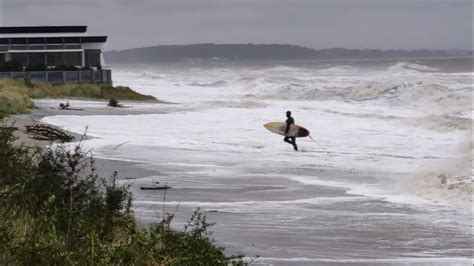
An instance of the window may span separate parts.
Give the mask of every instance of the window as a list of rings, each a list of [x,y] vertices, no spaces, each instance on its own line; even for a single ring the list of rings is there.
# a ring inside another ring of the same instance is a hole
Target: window
[[[49,44],[62,44],[63,42],[63,38],[57,37],[50,37],[46,38],[46,43]]]
[[[80,52],[66,52],[68,53],[64,53],[64,64],[67,65],[81,66],[82,64],[82,53]]]
[[[81,41],[80,37],[65,37],[64,40],[65,43],[75,43],[77,44],[81,42]]]
[[[27,44],[27,39],[25,38],[11,38],[11,44]]]
[[[31,66],[44,65],[45,63],[45,53],[29,53],[29,65]]]
[[[5,61],[5,54],[1,53],[0,54],[0,64],[4,63]]]
[[[28,64],[28,62],[27,53],[11,53],[11,60],[14,61],[18,62],[19,64],[23,66],[27,66]]]
[[[8,49],[9,49],[7,45],[0,45],[0,51],[8,51]]]
[[[85,53],[85,65],[88,67],[96,67],[100,66],[100,50],[86,50]]]
[[[27,48],[27,45],[12,45],[10,49],[13,50],[27,50],[28,46]]]
[[[48,50],[63,50],[63,46],[62,44],[56,45],[52,45],[48,44],[47,47]]]
[[[28,44],[43,44],[45,43],[45,39],[43,38],[28,38]]]
[[[65,47],[65,49],[80,49],[82,48],[81,45],[82,44],[66,44]]]
[[[44,50],[44,45],[29,45],[29,50]]]
[[[58,52],[59,53],[53,52],[55,53],[47,53],[47,66],[56,66],[63,65],[63,54]]]

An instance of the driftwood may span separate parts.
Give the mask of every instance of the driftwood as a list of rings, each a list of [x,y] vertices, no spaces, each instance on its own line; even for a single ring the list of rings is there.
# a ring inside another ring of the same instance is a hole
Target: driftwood
[[[63,110],[78,111],[82,111],[85,109],[79,108],[61,108],[49,107],[49,109],[56,110]]]
[[[157,186],[147,187],[141,186],[140,189],[143,190],[167,190],[172,188],[169,186]]]
[[[30,125],[26,126],[26,132],[30,135],[31,135],[33,139],[39,140],[54,141],[69,142],[71,141],[75,138],[62,130],[45,124],[41,124],[36,121],[33,121],[33,125]]]

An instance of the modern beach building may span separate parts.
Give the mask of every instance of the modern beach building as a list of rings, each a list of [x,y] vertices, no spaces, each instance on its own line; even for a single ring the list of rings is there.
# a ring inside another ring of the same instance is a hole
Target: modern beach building
[[[111,70],[106,67],[102,53],[103,47],[107,40],[107,36],[88,36],[87,31],[87,26],[28,26],[26,27],[0,27],[0,72],[0,77],[21,78],[29,78],[53,83],[72,82],[96,82],[111,83]],[[7,67],[12,65],[16,67],[15,72]]]

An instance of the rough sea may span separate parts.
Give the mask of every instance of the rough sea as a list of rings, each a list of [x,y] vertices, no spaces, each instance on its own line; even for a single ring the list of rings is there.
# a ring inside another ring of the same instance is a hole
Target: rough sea
[[[171,104],[124,102],[134,114],[46,117],[42,120],[81,134],[86,130],[92,138],[83,144],[99,158],[136,163],[150,174],[136,179],[122,179],[121,183],[130,185],[135,197],[134,206],[136,214],[143,223],[160,222],[163,211],[175,214],[174,226],[179,230],[198,206],[215,225],[211,229],[218,244],[225,246],[228,254],[244,253],[250,263],[258,265],[472,265],[473,253],[472,103],[473,83],[472,59],[407,60],[314,62],[316,61],[243,63],[221,62],[192,62],[169,64],[112,66],[114,85],[126,85],[141,93],[152,95]],[[285,121],[286,110],[291,110],[297,124],[308,128],[316,142],[306,138],[296,139],[300,149],[297,153],[279,136],[266,130],[262,124],[274,121]],[[156,181],[173,187],[164,195],[163,191],[142,191],[138,187],[153,185]],[[106,104],[82,100],[75,105],[84,109]],[[57,105],[55,101],[42,100],[43,105]]]

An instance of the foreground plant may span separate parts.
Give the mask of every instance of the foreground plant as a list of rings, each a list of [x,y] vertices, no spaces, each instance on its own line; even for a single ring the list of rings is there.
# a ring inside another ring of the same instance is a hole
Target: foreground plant
[[[211,224],[206,221],[206,217],[197,210],[183,231],[174,231],[170,226],[174,216],[170,215],[161,222],[141,230],[137,225],[132,212],[132,196],[126,187],[116,185],[116,172],[107,180],[96,175],[92,155],[82,150],[80,144],[71,150],[61,145],[32,151],[12,145],[14,140],[11,128],[0,128],[0,264],[25,265],[204,265],[215,265],[244,264],[240,261],[224,256],[224,248],[216,246],[207,229]]]

